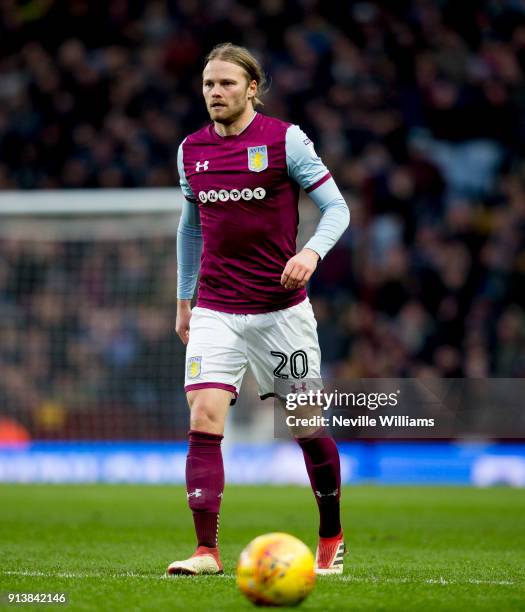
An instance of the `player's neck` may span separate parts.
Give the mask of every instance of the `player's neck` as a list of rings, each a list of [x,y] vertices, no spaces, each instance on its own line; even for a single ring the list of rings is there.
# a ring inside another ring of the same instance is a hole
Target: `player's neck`
[[[240,117],[230,124],[226,124],[214,122],[214,130],[221,136],[228,136],[237,135],[244,131],[251,123],[257,114],[253,108],[248,108]]]

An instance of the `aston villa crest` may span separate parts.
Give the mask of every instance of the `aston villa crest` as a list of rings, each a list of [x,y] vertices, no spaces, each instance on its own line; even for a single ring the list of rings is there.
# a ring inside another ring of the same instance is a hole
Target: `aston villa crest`
[[[201,368],[202,356],[196,356],[188,358],[187,363],[187,378],[191,379],[198,378],[201,373]]]
[[[260,172],[265,170],[268,166],[268,159],[267,146],[263,144],[262,146],[250,147],[247,149],[248,153],[248,167],[250,171],[256,172]]]

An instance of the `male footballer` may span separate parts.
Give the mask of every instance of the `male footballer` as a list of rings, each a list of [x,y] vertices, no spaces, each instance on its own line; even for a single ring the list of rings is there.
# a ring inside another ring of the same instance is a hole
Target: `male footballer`
[[[206,58],[203,74],[203,95],[212,123],[185,138],[178,151],[178,168],[185,201],[178,231],[178,300],[176,332],[187,346],[185,388],[190,411],[189,449],[186,466],[187,497],[193,516],[198,548],[190,558],[169,564],[168,574],[222,574],[218,543],[219,513],[225,484],[221,445],[228,408],[237,398],[248,363],[253,371],[261,398],[273,396],[275,370],[283,377],[320,379],[320,353],[314,316],[305,287],[319,263],[349,224],[349,210],[340,192],[309,139],[298,126],[256,112],[266,82],[261,67],[247,49],[227,43],[216,46]],[[342,573],[344,545],[340,517],[340,470],[338,449],[332,437],[314,435],[296,438],[303,451],[306,467],[320,513],[319,542],[316,555],[316,572],[322,574]],[[321,222],[302,250],[296,254],[299,188],[303,188],[322,212]],[[191,301],[200,269],[197,305],[192,310]]]

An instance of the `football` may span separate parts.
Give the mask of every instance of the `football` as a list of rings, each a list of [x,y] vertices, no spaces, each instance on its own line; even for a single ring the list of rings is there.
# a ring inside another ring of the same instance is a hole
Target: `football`
[[[315,584],[314,557],[311,551],[302,541],[291,535],[284,533],[269,533],[258,537],[251,541],[241,553],[237,567],[237,584],[242,593],[253,603],[257,605],[278,606],[295,606],[305,599],[312,590]]]

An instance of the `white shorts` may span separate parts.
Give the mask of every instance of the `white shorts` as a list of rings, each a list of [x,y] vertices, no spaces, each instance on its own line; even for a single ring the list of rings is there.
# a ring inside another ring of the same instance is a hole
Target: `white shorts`
[[[248,363],[256,380],[260,397],[264,399],[274,395],[274,380],[289,381],[293,392],[295,383],[298,391],[305,390],[301,379],[320,379],[320,351],[317,334],[317,325],[310,302],[308,298],[298,304],[282,310],[259,314],[231,314],[200,307],[193,308],[190,323],[190,334],[186,355],[185,392],[205,388],[218,388],[231,391],[237,398]]]

